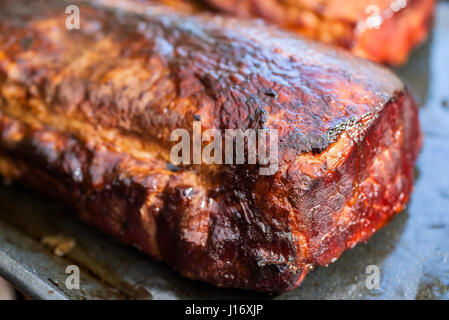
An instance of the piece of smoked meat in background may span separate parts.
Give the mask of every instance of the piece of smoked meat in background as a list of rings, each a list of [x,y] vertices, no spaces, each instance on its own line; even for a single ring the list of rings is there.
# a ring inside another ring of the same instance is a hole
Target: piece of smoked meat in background
[[[260,18],[305,36],[325,43],[339,46],[348,49],[358,56],[382,63],[393,65],[399,65],[406,62],[411,51],[427,38],[432,24],[435,0],[159,0],[177,8],[197,11],[210,10],[244,18]],[[144,2],[149,0],[139,0]]]

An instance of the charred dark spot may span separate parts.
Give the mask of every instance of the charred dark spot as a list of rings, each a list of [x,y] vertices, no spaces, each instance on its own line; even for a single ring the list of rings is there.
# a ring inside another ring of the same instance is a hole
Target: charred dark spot
[[[33,42],[33,38],[29,36],[25,36],[27,37],[22,38],[19,43],[22,48],[26,50],[30,47]]]
[[[275,98],[277,97],[277,93],[274,90],[270,89],[266,89],[264,93],[267,96]]]

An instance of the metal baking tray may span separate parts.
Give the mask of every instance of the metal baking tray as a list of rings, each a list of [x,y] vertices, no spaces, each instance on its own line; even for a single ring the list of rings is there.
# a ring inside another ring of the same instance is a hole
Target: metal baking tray
[[[326,268],[319,268],[308,276],[300,287],[294,291],[277,295],[262,294],[248,291],[216,288],[204,283],[183,278],[163,263],[155,262],[137,250],[120,244],[96,230],[82,224],[69,209],[60,204],[17,186],[0,186],[0,274],[31,299],[449,299],[449,26],[449,2],[440,2],[436,10],[435,25],[429,41],[415,52],[406,66],[395,70],[411,87],[422,106],[420,112],[422,127],[425,135],[423,149],[417,164],[415,189],[409,207],[378,233],[366,244],[357,245],[354,249],[346,251],[335,263]],[[61,235],[76,239],[76,246],[65,257],[58,257],[40,241],[47,235]],[[367,278],[366,269],[367,265],[377,265],[380,271],[380,289],[367,289],[365,282]],[[80,270],[80,289],[67,289],[65,282],[68,276],[65,272],[68,265],[77,265]]]

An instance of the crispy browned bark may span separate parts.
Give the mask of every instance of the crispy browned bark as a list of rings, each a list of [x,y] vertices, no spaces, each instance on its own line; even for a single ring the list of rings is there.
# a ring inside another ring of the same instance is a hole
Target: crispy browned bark
[[[95,6],[79,2],[82,15],[81,30],[65,29],[65,1],[34,1],[32,6],[13,0],[0,3],[0,171],[6,178],[15,179],[63,200],[77,208],[84,220],[166,262],[184,275],[221,286],[270,291],[284,291],[296,288],[311,268],[332,262],[347,248],[367,239],[405,206],[412,190],[413,168],[421,143],[416,104],[400,80],[387,70],[342,51],[297,38],[260,23],[210,16],[187,16],[162,7],[150,7],[145,10],[136,3],[107,1]],[[256,165],[200,165],[175,168],[169,165],[169,133],[176,128],[191,129],[193,120],[201,118],[203,128],[269,128],[279,130],[279,170],[274,176],[261,176]]]
[[[199,0],[218,10],[240,17],[259,17],[285,28],[299,33],[313,39],[347,48],[359,56],[380,62],[391,64],[400,64],[405,63],[411,50],[425,39],[429,32],[435,4],[435,0],[294,0]],[[177,3],[188,2],[185,0],[178,0]]]

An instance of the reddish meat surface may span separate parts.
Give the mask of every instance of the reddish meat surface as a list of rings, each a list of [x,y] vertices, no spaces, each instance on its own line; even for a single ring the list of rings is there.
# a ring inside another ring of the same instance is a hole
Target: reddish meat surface
[[[66,30],[65,1],[33,1],[32,5],[13,0],[0,3],[0,171],[7,179],[16,180],[63,200],[77,209],[83,220],[167,263],[184,275],[220,286],[279,292],[296,288],[310,269],[333,262],[343,251],[368,238],[404,208],[412,190],[414,162],[422,145],[415,102],[400,80],[388,70],[340,50],[314,43],[256,22],[209,16],[187,16],[162,7],[143,8],[135,2],[121,1],[110,6],[81,4],[81,30]],[[279,134],[279,171],[271,176],[260,176],[258,165],[186,165],[175,168],[169,164],[170,134],[176,128],[191,130],[193,119],[201,119],[203,128],[277,129]]]
[[[405,63],[411,50],[425,39],[429,32],[435,4],[435,0],[276,0],[201,0],[216,9],[240,17],[259,17],[283,27],[294,31],[313,39],[347,48],[359,56],[383,63],[394,64],[400,64]],[[178,0],[178,4],[186,1]]]

